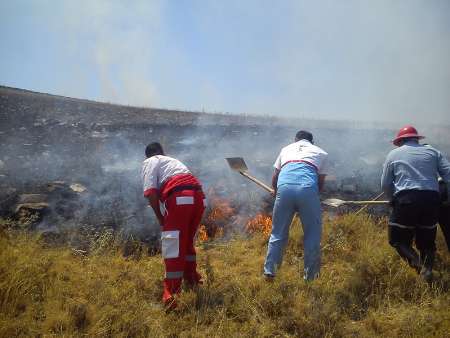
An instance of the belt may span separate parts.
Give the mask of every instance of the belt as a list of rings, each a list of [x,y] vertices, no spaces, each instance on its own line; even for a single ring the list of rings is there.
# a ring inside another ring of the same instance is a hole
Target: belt
[[[181,185],[173,188],[167,193],[167,197],[169,197],[172,193],[185,190],[197,191],[201,191],[202,189],[202,187],[197,185]]]

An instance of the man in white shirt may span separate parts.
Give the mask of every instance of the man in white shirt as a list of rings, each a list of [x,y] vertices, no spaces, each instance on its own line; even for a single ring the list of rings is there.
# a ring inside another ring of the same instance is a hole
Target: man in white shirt
[[[162,228],[161,240],[162,244],[162,254],[165,265],[165,273],[163,297],[163,302],[170,308],[174,308],[176,304],[173,297],[180,292],[183,278],[189,285],[194,286],[201,283],[201,277],[196,268],[196,253],[194,245],[195,236],[205,208],[204,196],[200,182],[194,177],[186,166],[178,160],[164,155],[162,146],[157,142],[147,145],[145,152],[147,159],[143,162],[142,173],[144,195],[148,200]]]
[[[328,154],[320,148],[313,144],[313,137],[311,133],[306,131],[300,131],[296,134],[295,142],[283,148],[275,162],[272,183],[276,196],[273,212],[272,223],[272,230],[268,246],[268,250],[264,266],[264,274],[267,280],[273,279],[282,261],[283,252],[288,240],[290,226],[295,212],[299,214],[303,226],[304,236],[304,280],[312,280],[317,278],[320,271],[320,244],[322,228],[321,211],[319,192],[323,186],[325,178],[325,162]]]

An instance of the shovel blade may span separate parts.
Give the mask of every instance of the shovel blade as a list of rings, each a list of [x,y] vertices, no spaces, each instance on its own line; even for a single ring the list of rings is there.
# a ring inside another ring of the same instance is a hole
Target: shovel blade
[[[330,198],[322,201],[323,204],[333,207],[339,207],[347,203],[346,202],[346,201],[340,199],[334,198]]]
[[[371,200],[369,201],[365,200],[353,201],[347,201],[335,198],[330,198],[322,201],[321,203],[330,206],[335,207],[339,207],[343,205],[385,205],[389,204],[389,201],[379,200],[375,201]]]
[[[244,172],[248,171],[248,168],[243,158],[239,157],[234,157],[230,158],[226,158],[226,160],[228,163],[231,169],[235,170],[239,172]]]

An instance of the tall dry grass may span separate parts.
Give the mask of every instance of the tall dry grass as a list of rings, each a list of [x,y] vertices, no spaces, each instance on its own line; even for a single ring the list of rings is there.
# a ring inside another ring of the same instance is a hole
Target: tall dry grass
[[[228,242],[202,243],[198,253],[200,269],[205,278],[205,284],[197,290],[183,290],[177,310],[166,314],[160,304],[163,267],[160,256],[143,255],[124,257],[120,246],[110,233],[100,237],[87,256],[66,247],[53,247],[45,244],[36,235],[0,231],[0,337],[58,337],[298,337],[448,337],[450,330],[450,258],[439,233],[435,283],[430,286],[425,283],[405,264],[397,256],[387,243],[385,222],[373,219],[366,215],[348,215],[331,220],[326,219],[324,224],[322,273],[319,280],[307,283],[302,280],[302,232],[296,219],[293,223],[284,263],[275,281],[269,284],[261,278],[262,266],[266,248],[266,237],[256,234],[250,239],[237,236]]]

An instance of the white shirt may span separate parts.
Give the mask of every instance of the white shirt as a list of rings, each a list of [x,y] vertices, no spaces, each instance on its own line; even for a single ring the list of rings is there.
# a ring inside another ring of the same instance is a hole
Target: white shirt
[[[143,182],[144,192],[152,189],[159,190],[164,182],[169,178],[176,175],[181,174],[189,174],[190,172],[184,164],[178,160],[167,156],[161,155],[157,155],[149,158],[143,161],[142,171],[141,173]]]
[[[290,144],[282,149],[274,164],[274,167],[279,170],[287,163],[296,162],[301,162],[309,164],[316,168],[318,174],[322,175],[326,175],[326,159],[328,155],[325,151],[306,140],[302,139],[300,141]]]

